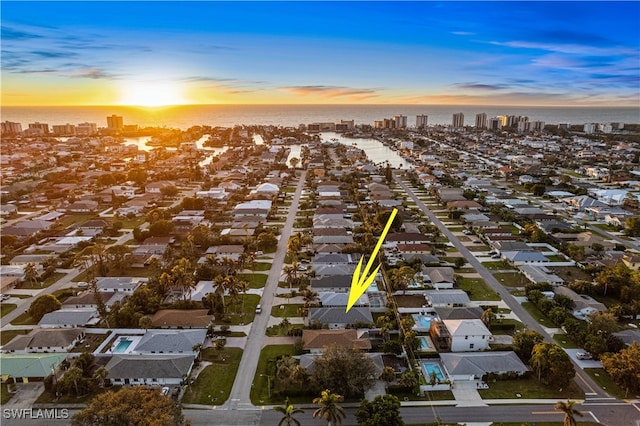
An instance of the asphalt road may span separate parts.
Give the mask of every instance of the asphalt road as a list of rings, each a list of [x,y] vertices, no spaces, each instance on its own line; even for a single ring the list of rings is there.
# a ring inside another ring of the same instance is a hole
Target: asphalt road
[[[395,180],[398,184],[428,217],[434,225],[438,227],[442,233],[466,259],[469,264],[477,271],[484,280],[502,299],[512,311],[523,323],[530,330],[534,330],[540,333],[544,337],[546,342],[557,343],[545,330],[513,297],[508,290],[497,281],[491,272],[482,265],[476,258],[438,218],[435,214],[428,209],[425,204],[421,201],[417,197],[406,184],[394,174]],[[585,392],[588,398],[594,398],[611,397],[603,390],[572,360],[575,366],[577,383]]]
[[[563,415],[553,408],[552,402],[543,404],[499,405],[480,407],[429,406],[411,407],[402,407],[400,411],[405,423],[414,424],[433,422],[438,418],[444,422],[468,423],[471,419],[474,422],[525,422],[529,423],[555,421],[561,423]],[[184,418],[190,420],[192,425],[237,426],[277,425],[283,415],[271,409],[227,410],[220,407],[216,409],[190,410],[183,410]],[[576,408],[584,415],[577,420],[595,421],[608,426],[640,426],[640,409],[637,404],[619,403],[586,403],[576,404]],[[23,426],[59,426],[71,424],[69,419],[21,419],[11,418],[11,413],[2,412],[2,425]],[[306,426],[326,426],[326,421],[311,417],[315,408],[310,405],[297,406],[305,411],[294,416]],[[347,416],[343,425],[356,425],[355,408],[345,408]],[[73,415],[76,411],[71,409],[68,415]]]
[[[233,409],[254,408],[250,400],[250,392],[256,371],[261,349],[274,299],[274,295],[277,291],[289,239],[292,232],[300,198],[306,175],[306,171],[301,174],[285,224],[282,229],[278,244],[260,303],[262,308],[262,314],[256,314],[250,330],[229,399],[220,407]],[[243,425],[241,419],[235,418],[236,425]]]

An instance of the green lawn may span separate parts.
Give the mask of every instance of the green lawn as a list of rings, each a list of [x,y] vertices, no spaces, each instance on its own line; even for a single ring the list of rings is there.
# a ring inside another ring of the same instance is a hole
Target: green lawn
[[[1,304],[0,305],[0,317],[3,317],[11,312],[17,308],[17,304],[3,303]]]
[[[251,400],[254,405],[263,405],[271,403],[268,393],[268,381],[265,375],[268,374],[272,377],[271,382],[273,385],[273,376],[275,368],[275,363],[278,358],[285,355],[294,355],[294,345],[269,345],[264,347],[261,351],[256,371],[250,396]],[[274,402],[280,403],[279,400]]]
[[[0,383],[0,405],[4,405],[5,404],[9,401],[13,394],[9,394],[7,385],[6,383],[2,383],[1,385]]]
[[[20,315],[12,321],[11,322],[12,325],[35,325],[38,323],[29,315],[28,311]]]
[[[270,270],[271,266],[271,263],[263,262],[255,262],[252,269],[254,271],[266,271]]]
[[[215,325],[243,325],[252,322],[255,316],[255,310],[260,301],[260,296],[258,295],[246,294],[248,295],[240,295],[238,304],[234,303],[229,296],[225,296],[225,305],[227,308],[227,321],[216,320]],[[244,307],[242,309],[240,304]]]
[[[564,348],[569,349],[575,349],[580,348],[565,334],[555,334],[554,333],[553,338],[557,343],[559,345]]]
[[[522,302],[522,307],[529,312],[536,321],[541,324],[547,326],[553,326],[553,322],[544,315],[533,303],[529,302]]]
[[[4,345],[11,341],[15,336],[20,335],[26,334],[31,330],[25,329],[12,329],[10,330],[2,331],[0,334],[0,345]]]
[[[513,267],[501,261],[491,261],[487,262],[483,262],[482,264],[486,269],[493,270],[515,270]]]
[[[501,299],[498,294],[491,289],[481,278],[475,278],[457,277],[457,286],[468,293],[471,300],[496,301],[502,300]]]
[[[144,223],[146,219],[143,215],[139,217],[127,218],[126,217],[118,219],[116,219],[122,222],[122,228],[125,229],[133,229],[138,226],[142,225],[142,223]]]
[[[242,279],[247,281],[249,285],[249,288],[257,289],[265,286],[268,276],[265,274],[238,274],[238,278]]]
[[[503,273],[497,273],[493,275],[502,285],[510,287],[523,287],[529,283],[529,280],[521,274],[517,272],[507,272]]]
[[[230,393],[239,365],[242,356],[243,350],[239,348],[224,348],[220,351],[213,348],[207,348],[202,351],[202,359],[213,363],[206,367],[197,377],[193,385],[188,386],[181,402],[185,403],[209,405],[222,405],[229,397]]]
[[[299,316],[298,310],[301,307],[305,305],[301,304],[283,304],[281,305],[274,305],[271,311],[271,315],[275,317],[292,317]]]
[[[570,385],[560,391],[549,387],[541,383],[534,376],[527,379],[513,380],[501,380],[489,383],[489,389],[483,389],[478,391],[480,395],[483,399],[513,399],[518,398],[516,394],[521,394],[520,398],[525,399],[580,399],[584,398],[584,391],[572,380]]]
[[[48,287],[66,275],[62,273],[54,273],[41,283],[34,284],[33,282],[22,282],[15,286],[18,289],[39,289]]]
[[[601,388],[611,395],[621,399],[632,398],[636,395],[625,395],[625,391],[621,388],[615,383],[604,369],[600,368],[590,368],[584,370]]]

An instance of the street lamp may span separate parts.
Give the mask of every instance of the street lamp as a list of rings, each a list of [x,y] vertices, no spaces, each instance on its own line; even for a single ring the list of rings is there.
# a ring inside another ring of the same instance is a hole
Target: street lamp
[[[270,376],[265,374],[260,374],[261,377],[266,377],[268,381],[268,395],[270,399],[271,397],[271,389],[270,380]]]

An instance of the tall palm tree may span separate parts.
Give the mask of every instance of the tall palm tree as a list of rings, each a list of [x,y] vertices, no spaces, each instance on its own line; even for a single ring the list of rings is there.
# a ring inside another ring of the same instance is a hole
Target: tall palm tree
[[[283,417],[278,424],[278,426],[286,425],[287,426],[295,425],[297,426],[301,426],[300,421],[292,417],[294,414],[303,413],[304,411],[300,409],[294,408],[294,406],[289,403],[288,397],[285,401],[284,407],[280,406],[274,407],[274,410],[283,414]]]
[[[325,418],[328,422],[328,426],[339,426],[342,424],[342,420],[346,417],[344,410],[338,403],[343,401],[344,397],[341,395],[331,393],[328,389],[321,392],[321,396],[314,399],[313,403],[320,406],[313,414],[313,418]]]
[[[574,408],[575,401],[568,400],[567,402],[559,401],[555,404],[554,408],[561,411],[565,414],[563,422],[563,426],[576,426],[577,424],[574,416],[583,416],[583,414],[579,411]]]
[[[283,269],[284,277],[285,275],[285,280],[291,289],[293,284],[295,283],[297,284],[298,275],[297,266],[298,268],[298,264],[295,260],[291,266],[285,266]]]

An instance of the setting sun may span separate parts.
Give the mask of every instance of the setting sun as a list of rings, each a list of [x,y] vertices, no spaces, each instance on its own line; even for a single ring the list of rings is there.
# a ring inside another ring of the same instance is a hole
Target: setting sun
[[[120,103],[124,105],[145,106],[155,106],[176,105],[188,103],[183,96],[182,89],[178,83],[162,81],[138,81],[136,82],[129,82],[124,85],[122,89],[122,97]]]

